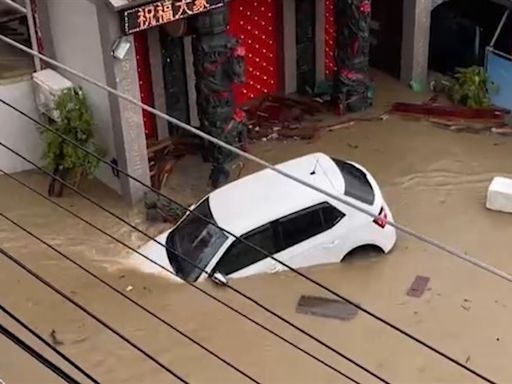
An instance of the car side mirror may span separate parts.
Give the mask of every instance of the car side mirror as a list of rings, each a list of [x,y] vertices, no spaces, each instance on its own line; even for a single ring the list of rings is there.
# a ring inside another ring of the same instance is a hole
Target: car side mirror
[[[228,281],[226,276],[220,272],[218,271],[211,276],[211,280],[216,284],[221,285],[228,285]]]

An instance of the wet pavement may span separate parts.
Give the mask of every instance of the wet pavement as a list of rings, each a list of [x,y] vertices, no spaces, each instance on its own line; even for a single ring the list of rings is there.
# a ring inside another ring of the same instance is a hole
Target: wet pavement
[[[426,122],[408,121],[393,116],[382,122],[359,122],[345,129],[325,133],[317,142],[259,143],[251,147],[252,152],[274,164],[309,152],[320,151],[363,164],[377,179],[398,222],[512,274],[512,216],[485,210],[485,193],[494,175],[512,176],[512,139],[443,131]],[[512,285],[402,234],[393,252],[385,256],[378,254],[356,254],[342,263],[304,270],[308,275],[498,382],[512,382],[512,333],[509,320],[512,315]],[[264,383],[340,383],[349,382],[186,285],[172,283],[164,277],[139,272],[130,251],[2,176],[0,180],[0,210],[127,294]],[[301,295],[332,296],[290,272],[231,281],[232,284],[392,383],[477,383],[481,380],[360,312],[353,320],[343,321],[294,313]],[[7,222],[0,220],[0,245],[192,383],[243,383],[247,380],[167,328]],[[101,326],[10,263],[0,257],[0,302],[49,339],[52,329],[63,344],[58,347],[104,383],[177,383],[167,373]],[[378,381],[250,303],[208,282],[200,286],[366,384]],[[208,167],[198,158],[184,159],[168,182],[167,192],[187,205],[206,192]],[[6,383],[60,382],[0,338],[0,378]],[[136,248],[147,239],[69,192],[58,201]],[[154,236],[165,229],[165,225],[152,226],[144,221],[142,209],[127,207],[104,186],[92,182],[85,185],[83,191]],[[387,109],[391,101],[421,101],[427,97],[413,93],[380,76],[375,114]],[[430,277],[428,288],[419,299],[405,295],[417,275]],[[33,171],[16,176],[45,192],[46,179]],[[248,164],[245,173],[258,169]],[[1,315],[2,324],[13,325]]]

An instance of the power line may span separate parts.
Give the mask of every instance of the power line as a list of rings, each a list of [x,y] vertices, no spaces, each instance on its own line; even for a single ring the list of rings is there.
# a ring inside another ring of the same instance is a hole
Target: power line
[[[277,259],[267,252],[240,237],[233,234],[212,221],[199,214],[195,211],[185,207],[179,203],[158,192],[162,196],[180,206],[185,208],[189,212],[196,215],[206,221],[236,238],[240,241],[285,266],[290,270],[317,286],[330,293],[336,297],[345,301],[371,317],[426,348],[446,359],[452,363],[487,382],[492,383],[493,381],[482,374],[464,364],[447,354],[387,320],[348,298],[335,291],[324,284],[313,279],[302,272]],[[167,245],[159,241],[113,212],[104,207],[97,202],[91,199],[60,178],[53,175],[0,141],[0,145],[42,171],[50,177],[58,180],[63,184],[90,202],[156,243],[171,251],[183,260],[204,272],[208,272]],[[298,328],[283,317],[256,301],[251,297],[228,284],[225,286],[258,306],[264,310],[272,314],[296,329]],[[14,109],[44,128],[49,129],[52,133],[56,131],[32,118],[0,98],[0,102],[10,106]],[[338,351],[319,339],[311,335],[307,335],[333,352],[339,355]],[[136,252],[159,267],[169,272],[174,273],[137,251]],[[124,174],[145,186],[147,185],[130,175],[125,171],[117,167],[114,167]],[[78,144],[57,132],[56,134],[81,148]],[[96,155],[83,148],[87,152],[100,159],[100,161],[105,161]],[[360,368],[373,375],[374,373],[364,368]],[[151,186],[146,186],[152,190],[154,190]]]
[[[117,288],[92,272],[43,239],[1,212],[0,213],[0,217],[2,217],[13,225],[58,254],[90,276],[115,292],[134,305],[170,328],[186,339],[205,351],[217,359],[249,380],[254,383],[260,383],[258,381],[242,370],[204,345],[181,330],[171,323],[159,316],[128,296]]]
[[[117,96],[200,137],[247,159],[257,163],[293,181],[350,207],[377,220],[377,215],[366,209],[362,208],[348,200],[314,185],[263,160],[228,144],[191,126],[161,112],[126,95],[60,63],[23,46],[0,34],[0,39],[17,48],[37,57],[95,85],[100,88]],[[308,281],[337,297],[346,301],[368,315],[443,357],[463,369],[488,382],[492,382],[476,371],[427,343],[354,302],[345,298],[337,292],[269,254],[264,252],[268,257],[297,274]],[[387,221],[390,226],[406,234],[463,260],[503,279],[512,282],[512,277],[503,271],[491,266],[426,236],[425,236],[392,221]],[[141,181],[124,173],[128,177],[149,188],[160,196],[167,197]],[[252,245],[256,249],[262,250]]]
[[[259,383],[258,381],[240,369],[187,334],[172,324],[148,309],[140,304],[106,281],[102,279],[83,266],[43,239],[4,214],[0,212],[0,216],[27,234],[43,244],[92,277],[101,283],[117,293],[137,307],[166,325],[185,338],[214,357],[251,381],[255,383]]]
[[[61,378],[64,381],[70,384],[81,384],[81,383],[55,364],[33,348],[20,338],[1,324],[0,325],[0,333],[7,339],[24,351],[41,364]]]
[[[278,174],[334,200],[369,216],[373,219],[379,219],[379,216],[370,211],[359,206],[348,200],[304,180],[288,172],[282,170],[266,161],[222,141],[192,126],[159,111],[152,107],[145,104],[75,70],[59,62],[49,58],[6,37],[0,34],[0,40],[5,42],[21,50],[68,72],[100,88],[165,120],[194,134],[237,155],[245,158],[273,171]],[[512,276],[500,270],[436,240],[416,232],[393,221],[387,221],[388,225],[408,235],[460,259],[465,261],[507,281],[512,283]],[[148,188],[160,196],[165,197],[165,195],[137,179],[123,172],[124,175]],[[313,283],[312,279],[301,273],[297,273],[302,277]],[[283,266],[290,269],[288,265],[277,259],[273,259]]]
[[[194,284],[184,280],[184,283],[204,294],[213,300],[269,333],[323,365],[343,377],[356,384],[360,383],[354,379],[335,367],[291,341],[250,317],[229,304],[212,295],[207,291]],[[74,217],[87,224],[96,230],[120,244],[131,250],[150,262],[174,276],[178,277],[175,272],[156,263],[138,250],[117,238],[59,203],[49,198],[24,182],[0,169],[5,176],[16,182],[42,198],[63,210]],[[355,361],[343,354],[340,356],[383,382],[388,383],[384,379],[380,378],[375,374]],[[98,203],[86,196],[82,196],[81,192],[65,182],[64,184],[93,204],[110,213],[108,209],[102,208]],[[292,323],[284,322],[298,330],[305,335],[325,346],[322,341],[317,339],[306,331],[296,326]],[[272,315],[276,316],[282,320],[280,315],[276,314],[270,309],[265,310]],[[328,348],[332,351],[332,346]]]
[[[56,293],[67,301],[69,302],[114,334],[161,368],[180,382],[184,384],[190,384],[186,380],[169,368],[125,336],[116,330],[104,321],[68,295],[23,263],[3,248],[0,248],[0,254],[1,254],[33,277]]]
[[[15,9],[19,12],[26,15],[27,14],[27,10],[24,7],[12,0],[0,0],[0,4],[3,1],[5,3],[9,6]]]
[[[94,384],[100,384],[98,380],[97,380],[67,356],[63,353],[57,348],[40,335],[5,307],[0,304],[0,311],[2,312],[37,339],[47,347],[49,348],[61,358],[86,377]]]

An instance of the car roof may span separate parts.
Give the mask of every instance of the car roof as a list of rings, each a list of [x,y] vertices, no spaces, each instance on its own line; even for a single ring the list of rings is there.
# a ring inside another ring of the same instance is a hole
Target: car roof
[[[265,169],[235,181],[211,193],[209,197],[210,207],[213,216],[219,226],[238,236],[285,216],[301,210],[329,200],[326,196],[285,177],[269,169]],[[340,171],[332,159],[323,153],[314,153],[288,161],[276,166],[281,170],[291,174],[332,193],[342,194],[344,190],[344,181]]]

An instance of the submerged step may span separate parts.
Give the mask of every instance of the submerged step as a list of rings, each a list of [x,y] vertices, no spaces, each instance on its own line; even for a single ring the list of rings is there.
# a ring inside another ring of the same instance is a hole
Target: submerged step
[[[512,179],[507,178],[503,177],[495,177],[491,183],[488,190],[487,195],[487,201],[486,205],[488,209],[503,212],[512,213]]]

